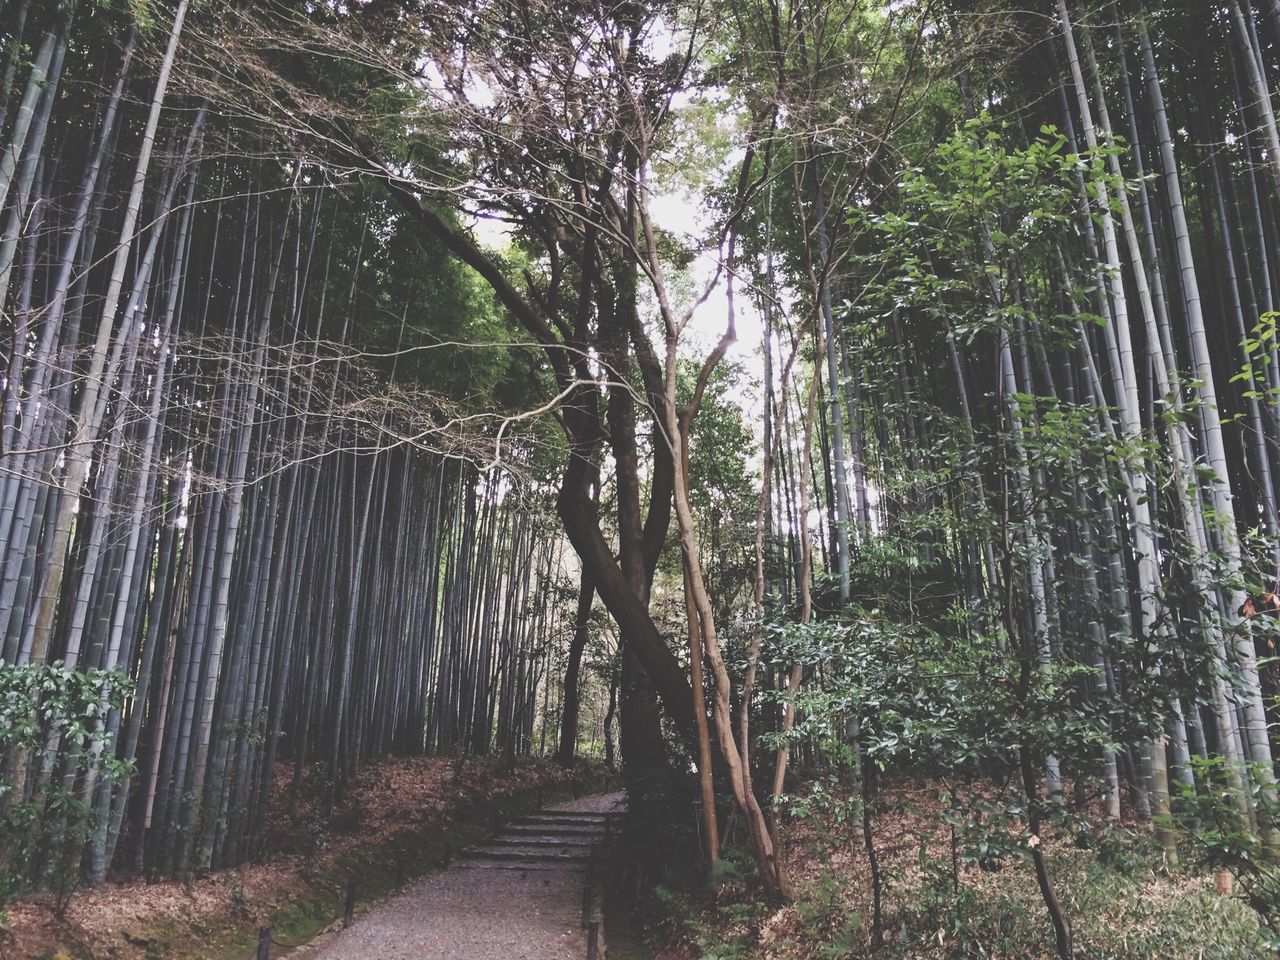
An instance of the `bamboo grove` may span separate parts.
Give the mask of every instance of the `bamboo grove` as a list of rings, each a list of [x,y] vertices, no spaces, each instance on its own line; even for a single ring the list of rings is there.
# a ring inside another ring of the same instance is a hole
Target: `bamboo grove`
[[[384,306],[397,255],[393,231],[372,199],[299,158],[280,167],[206,102],[174,90],[187,2],[136,22],[108,5],[19,3],[3,7],[5,152],[0,172],[5,342],[0,560],[3,602],[5,861],[34,884],[104,878],[110,866],[166,874],[241,862],[259,853],[272,786],[322,791],[331,806],[342,785],[366,759],[428,751],[525,754],[538,747],[554,638],[564,629],[558,591],[566,553],[547,526],[517,438],[501,451],[505,464],[483,472],[475,465],[493,454],[491,426],[463,432],[467,410],[421,380],[434,359],[392,356],[409,345],[408,306]],[[440,274],[405,294],[460,311],[473,295],[456,276]],[[456,354],[437,366],[472,366]]]
[[[72,797],[79,821],[31,833],[44,858],[102,880],[110,866],[180,872],[254,857],[273,783],[318,765],[332,794],[363,760],[395,752],[575,752],[581,665],[602,607],[617,629],[611,659],[625,778],[635,797],[681,768],[697,769],[703,856],[716,860],[724,818],[741,823],[767,897],[789,896],[784,837],[796,759],[858,782],[867,854],[880,774],[912,766],[947,778],[960,841],[991,847],[1016,819],[1064,957],[1073,937],[1038,839],[1074,819],[1150,818],[1169,863],[1192,849],[1205,822],[1221,823],[1253,865],[1277,850],[1272,596],[1280,576],[1280,136],[1273,92],[1280,81],[1280,4],[1265,2],[918,0],[912,2],[548,4],[45,4],[8,0],[3,9],[0,291],[6,333],[0,602],[6,666],[44,668],[45,693],[13,699],[3,803],[35,811]],[[697,237],[663,227],[654,211],[680,189],[699,194]],[[749,314],[763,335],[725,363]],[[502,240],[485,244],[473,226],[499,222]],[[966,785],[992,781],[1001,801]]]
[[[794,220],[807,235],[789,274],[808,291],[821,464],[812,486],[821,506],[827,609],[859,612],[805,643],[781,630],[789,655],[829,670],[789,701],[813,720],[797,742],[828,741],[833,698],[865,696],[879,671],[878,710],[915,703],[912,724],[855,710],[865,789],[873,795],[875,767],[908,755],[950,771],[979,769],[991,741],[1014,772],[1013,802],[1032,835],[1062,812],[1153,818],[1169,863],[1196,833],[1206,797],[1224,797],[1216,823],[1255,840],[1245,857],[1275,850],[1273,627],[1265,615],[1277,581],[1275,263],[1278,144],[1273,103],[1280,25],[1275,4],[939,4],[918,35],[938,45],[891,162],[839,137],[847,61],[830,17],[805,19],[811,59],[795,65],[804,176],[794,178]],[[768,380],[768,418],[782,422],[781,449],[795,463],[810,447],[805,396],[785,377]],[[1030,855],[1064,958],[1072,953],[1072,932],[1037,843]],[[804,467],[771,508],[791,527],[806,513]],[[803,546],[781,543],[781,589],[803,590]],[[920,657],[921,672],[905,678],[864,661],[874,655]],[[797,326],[772,292],[761,307],[779,325],[782,356]],[[1255,875],[1253,890],[1274,924],[1274,880]],[[956,633],[991,644],[985,654],[954,656]],[[776,268],[766,247],[753,268],[768,292]],[[977,688],[959,692],[949,679],[957,668],[977,671]],[[965,702],[986,718],[947,716]],[[951,800],[976,822],[958,787]]]

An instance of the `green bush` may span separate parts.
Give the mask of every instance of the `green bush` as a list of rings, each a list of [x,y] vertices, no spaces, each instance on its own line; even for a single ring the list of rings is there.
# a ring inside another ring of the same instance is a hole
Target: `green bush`
[[[64,909],[80,881],[80,850],[98,826],[78,787],[80,777],[111,781],[131,774],[130,766],[117,761],[102,732],[108,712],[119,709],[132,691],[132,682],[118,671],[76,670],[60,662],[15,666],[0,662],[0,757],[6,758],[0,782],[0,922],[4,905],[39,885],[55,890],[58,910]],[[52,759],[55,744],[64,764],[43,775],[45,762]],[[28,796],[22,793],[33,781],[36,785]]]

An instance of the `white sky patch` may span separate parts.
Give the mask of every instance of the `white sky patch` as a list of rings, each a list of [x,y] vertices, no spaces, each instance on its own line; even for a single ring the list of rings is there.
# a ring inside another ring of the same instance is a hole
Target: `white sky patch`
[[[492,90],[489,86],[473,73],[468,72],[465,83],[464,92],[468,102],[474,108],[485,109],[493,106],[496,100]]]
[[[735,283],[735,324],[737,339],[725,358],[745,367],[749,375],[734,393],[734,399],[741,406],[748,421],[759,418],[762,403],[763,361],[763,320],[756,306],[756,299],[747,285],[739,281]],[[674,185],[655,194],[650,203],[650,214],[656,227],[676,237],[689,246],[697,246],[712,234],[714,223],[702,197],[686,187]],[[707,355],[725,331],[728,317],[727,274],[722,273],[714,290],[694,312],[684,334],[681,351],[683,356],[699,360]],[[688,288],[691,298],[700,294],[714,275],[721,250],[705,250],[696,256],[688,271]],[[737,145],[728,152],[718,167],[722,177],[734,175],[746,151]],[[721,127],[731,127],[737,122],[731,111],[725,109],[714,121]],[[722,91],[711,90],[709,97],[714,101],[722,100]]]
[[[494,251],[500,251],[510,245],[513,235],[511,227],[507,222],[493,218],[476,216],[472,218],[471,229],[474,237],[481,246]]]

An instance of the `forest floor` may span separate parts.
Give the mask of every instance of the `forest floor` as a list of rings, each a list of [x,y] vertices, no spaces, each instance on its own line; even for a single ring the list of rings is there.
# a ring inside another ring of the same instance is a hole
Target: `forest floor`
[[[953,887],[950,836],[942,817],[942,784],[907,779],[884,784],[872,832],[883,877],[884,943],[873,947],[871,876],[860,827],[817,816],[792,820],[785,831],[795,901],[782,907],[759,901],[749,879],[754,874],[747,851],[734,848],[714,873],[714,882],[668,880],[642,910],[636,923],[649,941],[647,955],[660,960],[815,960],[822,958],[865,958],[877,960],[945,960],[979,957],[991,960],[1054,960],[1053,936],[1029,858],[1003,857],[987,869],[960,864],[958,889]],[[1095,960],[1275,960],[1276,950],[1266,945],[1255,914],[1237,897],[1217,895],[1212,871],[1190,865],[1171,871],[1163,869],[1148,824],[1125,822],[1102,830],[1045,840],[1046,858],[1074,930],[1077,955]]]
[[[352,780],[327,822],[319,809],[321,790],[305,780],[296,803],[291,803],[291,766],[280,764],[268,819],[265,853],[260,863],[214,871],[189,881],[119,878],[73,895],[63,911],[52,893],[43,893],[7,906],[8,926],[0,930],[0,960],[23,958],[70,958],[74,960],[158,960],[175,956],[200,960],[236,960],[253,956],[259,927],[274,926],[273,958],[340,923],[348,881],[355,881],[360,905],[388,896],[400,885],[448,863],[455,853],[490,836],[495,818],[504,820],[537,807],[539,789],[546,803],[604,789],[612,782],[600,764],[582,764],[570,772],[548,761],[518,760],[513,771],[501,759],[416,758],[371,762]]]

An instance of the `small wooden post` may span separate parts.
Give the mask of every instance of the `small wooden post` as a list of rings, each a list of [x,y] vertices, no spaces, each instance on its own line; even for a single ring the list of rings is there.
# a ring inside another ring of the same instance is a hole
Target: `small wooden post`
[[[352,926],[353,922],[354,911],[356,903],[356,882],[353,880],[348,882],[347,886],[344,913],[344,927],[348,928]]]
[[[587,927],[591,918],[593,893],[592,888],[592,861],[588,860],[587,870],[583,890],[582,915],[582,926]]]
[[[260,928],[257,947],[256,960],[270,960],[270,948],[272,936],[272,926],[268,925]]]
[[[592,920],[588,926],[587,960],[599,960],[599,922]]]
[[[1232,894],[1233,888],[1233,875],[1228,871],[1218,871],[1215,875],[1215,890],[1218,895],[1223,896],[1228,896]]]

